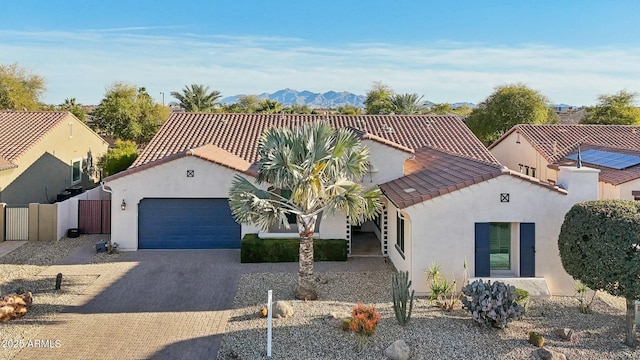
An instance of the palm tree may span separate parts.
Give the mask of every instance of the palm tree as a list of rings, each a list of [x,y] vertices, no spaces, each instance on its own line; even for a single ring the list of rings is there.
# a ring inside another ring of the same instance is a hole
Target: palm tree
[[[422,113],[425,109],[424,102],[422,102],[423,96],[419,96],[415,93],[411,94],[407,93],[405,94],[394,94],[391,99],[392,112],[396,114],[407,114],[409,115]]]
[[[214,91],[209,92],[209,87],[203,85],[193,84],[190,86],[185,86],[181,93],[177,92],[171,92],[171,96],[175,98],[180,102],[180,106],[187,112],[213,112],[221,96],[221,92],[213,90]]]
[[[300,238],[298,283],[295,294],[297,299],[316,300],[317,296],[313,274],[313,234],[318,217],[339,212],[346,213],[355,224],[371,219],[381,212],[380,190],[376,188],[366,189],[357,182],[369,170],[368,151],[350,129],[335,130],[325,122],[306,123],[299,128],[270,128],[263,131],[258,144],[258,174],[255,183],[271,185],[267,190],[260,189],[242,176],[236,176],[229,193],[231,210],[237,222],[255,225],[267,230],[269,226],[278,223],[288,227],[287,215],[296,215]]]

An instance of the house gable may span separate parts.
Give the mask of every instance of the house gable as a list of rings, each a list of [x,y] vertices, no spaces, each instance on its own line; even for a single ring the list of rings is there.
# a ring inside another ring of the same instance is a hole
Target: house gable
[[[10,169],[0,172],[0,196],[6,199],[13,199],[19,203],[56,201],[56,193],[75,185],[90,186],[98,177],[98,171],[93,172],[93,180],[81,174],[79,179],[74,179],[73,165],[88,169],[92,166],[95,171],[98,158],[106,153],[108,144],[83,123],[68,112],[5,112],[0,112],[0,157]],[[24,188],[13,184],[19,178],[24,181],[24,174],[28,174],[29,189],[17,191]],[[68,170],[52,172],[46,169],[57,168],[57,163],[62,163]],[[47,159],[53,160],[49,165],[42,163]]]

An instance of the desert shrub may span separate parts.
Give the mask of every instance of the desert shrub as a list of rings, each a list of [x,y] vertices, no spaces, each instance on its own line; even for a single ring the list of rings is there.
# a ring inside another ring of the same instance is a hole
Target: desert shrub
[[[597,294],[597,291],[591,289],[584,284],[578,280],[576,280],[575,283],[576,292],[574,296],[579,302],[578,308],[581,313],[588,314],[592,312],[591,307],[594,301]],[[591,296],[588,295],[589,291],[593,291],[592,292]]]
[[[367,306],[360,302],[352,311],[352,315],[350,323],[350,330],[358,335],[357,351],[362,351],[367,337],[372,336],[375,332],[378,323],[381,317],[380,316],[373,306]]]
[[[521,288],[517,288],[515,289],[516,297],[515,302],[523,307],[525,311],[527,310],[530,302],[530,293],[526,290]]]
[[[516,288],[499,281],[491,283],[490,280],[486,283],[481,280],[477,280],[472,283],[467,285],[462,288],[462,292],[465,296],[462,299],[464,309],[468,311],[474,320],[479,323],[488,326],[503,328],[510,322],[519,318],[525,312],[524,307],[516,303]]]

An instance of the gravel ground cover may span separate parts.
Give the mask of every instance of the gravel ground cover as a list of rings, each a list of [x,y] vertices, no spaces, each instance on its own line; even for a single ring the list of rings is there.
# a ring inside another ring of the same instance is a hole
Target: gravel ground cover
[[[288,300],[296,313],[290,318],[273,320],[273,342],[272,359],[384,359],[383,350],[396,340],[403,339],[412,350],[412,359],[529,359],[537,348],[528,343],[528,331],[537,331],[545,336],[545,348],[565,354],[568,359],[640,359],[640,351],[624,346],[624,300],[603,295],[594,303],[592,315],[578,312],[576,299],[569,297],[555,297],[551,299],[533,299],[526,317],[512,323],[505,330],[485,328],[477,325],[461,308],[445,314],[424,298],[419,298],[414,306],[411,322],[403,327],[398,324],[393,313],[391,293],[391,275],[393,271],[391,267],[384,271],[360,272],[336,272],[318,273],[319,300],[311,302],[292,300],[297,275],[293,273],[276,273],[244,274],[241,279],[220,351],[217,359],[266,359],[266,332],[267,320],[258,316],[259,308],[265,304],[268,290],[273,289],[274,300]],[[338,321],[329,319],[332,312],[349,312],[360,301],[375,306],[382,318],[375,332],[361,353],[356,353],[356,334],[340,330]],[[556,328],[571,328],[578,332],[577,342],[566,342],[553,333]]]
[[[55,276],[38,276],[43,270],[59,261],[79,247],[95,241],[90,235],[71,239],[67,238],[54,242],[29,242],[9,254],[0,258],[0,291],[3,296],[14,292],[19,288],[33,292],[34,303],[25,317],[0,324],[0,359],[10,359],[20,351],[20,341],[26,342],[36,339],[43,326],[55,320],[55,316],[89,285],[95,280],[96,276],[64,276],[61,290],[55,291]]]

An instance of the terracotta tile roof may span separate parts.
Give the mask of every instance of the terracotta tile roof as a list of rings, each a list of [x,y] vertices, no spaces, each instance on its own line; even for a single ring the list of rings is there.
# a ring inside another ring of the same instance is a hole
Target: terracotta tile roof
[[[640,150],[640,126],[610,125],[565,125],[559,124],[547,125],[521,124],[515,126],[488,148],[491,149],[513,132],[517,132],[533,145],[548,162],[554,162],[576,151],[578,143],[632,150]]]
[[[636,165],[625,169],[615,169],[588,163],[583,161],[584,165],[589,167],[598,169],[600,170],[599,177],[599,181],[614,185],[618,185],[635,180],[640,178],[640,165]],[[593,149],[637,156],[640,156],[640,150],[632,150],[620,149],[602,146],[589,145],[585,146],[581,146],[581,150]],[[565,157],[561,159],[556,163],[549,166],[551,168],[556,169],[560,166],[571,165],[575,165],[576,161]]]
[[[382,191],[398,208],[404,208],[463,188],[495,177],[503,174],[502,166],[493,162],[485,162],[451,154],[432,148],[425,147],[415,151],[415,157],[405,162],[405,176],[380,185]]]
[[[160,159],[134,167],[130,167],[129,169],[107,177],[103,180],[106,182],[115,180],[122,177],[140,172],[144,170],[158,166],[186,156],[194,156],[238,171],[254,177],[257,176],[257,172],[253,164],[249,163],[243,159],[231,153],[212,144],[208,144],[194,149],[190,149],[164,157]]]
[[[495,158],[471,132],[459,117],[454,116],[404,115],[351,115],[260,114],[173,113],[137,159],[132,166],[138,166],[189,149],[208,144],[213,144],[251,163],[257,160],[257,141],[263,130],[270,127],[291,127],[312,121],[326,121],[336,128],[349,127],[361,130],[374,140],[389,142],[402,149],[409,150],[429,146],[453,153],[494,163]]]
[[[17,167],[15,164],[7,160],[0,156],[0,171],[6,170]]]
[[[24,154],[47,133],[64,121],[67,116],[74,116],[67,112],[29,111],[0,111],[0,168],[2,168],[3,158],[5,163],[13,164],[20,156]]]
[[[503,175],[509,175],[565,195],[566,191],[551,184],[542,182],[537,179],[510,170],[496,162],[486,162],[426,147],[416,150],[414,158],[406,160],[404,170],[405,176],[380,185],[382,192],[398,207],[402,209],[427,200]]]

